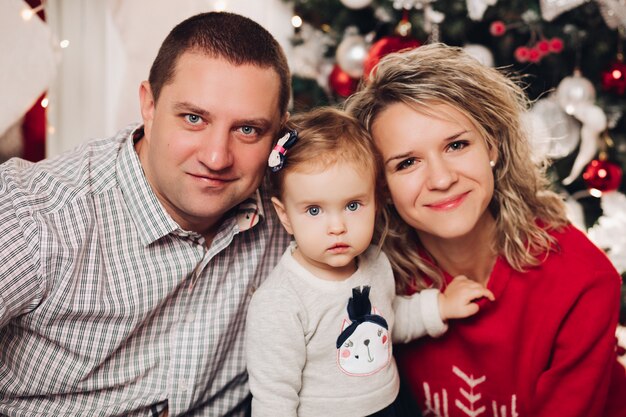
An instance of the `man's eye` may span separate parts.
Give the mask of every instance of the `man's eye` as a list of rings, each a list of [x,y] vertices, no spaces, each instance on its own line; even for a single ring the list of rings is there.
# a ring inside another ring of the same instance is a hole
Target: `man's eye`
[[[354,201],[349,203],[348,203],[346,207],[349,211],[355,211],[362,205],[358,202]]]
[[[307,213],[312,216],[317,216],[320,212],[320,208],[318,207],[311,207],[307,209]]]
[[[186,114],[184,117],[187,122],[193,125],[199,124],[202,120],[203,119],[199,116],[194,114]]]
[[[249,126],[243,126],[239,128],[240,132],[244,134],[245,135],[253,135],[258,132],[257,131],[256,128]]]

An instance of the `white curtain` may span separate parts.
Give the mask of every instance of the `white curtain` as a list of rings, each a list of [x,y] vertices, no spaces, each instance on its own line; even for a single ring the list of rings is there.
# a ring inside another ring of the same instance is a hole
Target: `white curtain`
[[[140,121],[138,94],[140,82],[148,77],[149,69],[163,39],[176,24],[188,17],[198,13],[215,10],[225,10],[248,16],[259,23],[272,33],[290,56],[289,38],[293,32],[290,20],[292,14],[289,6],[281,0],[46,0],[47,20],[57,40],[69,40],[69,47],[62,50],[62,57],[57,76],[49,91],[47,157],[56,155],[90,138],[110,136],[130,122]]]

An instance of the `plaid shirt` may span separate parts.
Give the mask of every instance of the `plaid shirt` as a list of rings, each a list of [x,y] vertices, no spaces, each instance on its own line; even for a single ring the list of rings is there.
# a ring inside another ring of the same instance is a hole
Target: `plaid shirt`
[[[0,415],[19,416],[47,415],[60,416],[149,416],[168,407],[170,416],[183,414],[208,416],[241,415],[249,398],[243,347],[245,317],[250,296],[275,265],[290,240],[272,212],[268,197],[259,191],[227,216],[209,248],[199,234],[181,229],[164,210],[146,180],[133,145],[142,132],[133,125],[111,139],[93,141],[62,157],[33,164],[15,158],[0,167]]]

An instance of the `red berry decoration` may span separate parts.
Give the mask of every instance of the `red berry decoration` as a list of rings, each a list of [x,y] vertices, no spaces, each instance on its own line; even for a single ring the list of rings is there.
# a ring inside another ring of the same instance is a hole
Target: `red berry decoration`
[[[515,57],[515,58],[518,62],[523,63],[528,62],[530,54],[530,51],[528,47],[524,46],[519,46],[521,47],[516,48],[514,53]]]
[[[390,53],[405,50],[417,48],[422,45],[421,42],[413,38],[395,35],[383,37],[372,45],[364,62],[364,78],[368,78],[371,71],[378,63],[382,57]]]
[[[555,53],[560,53],[563,49],[564,45],[563,40],[557,37],[556,37],[549,39],[549,48],[550,52]]]
[[[533,63],[537,63],[541,60],[542,56],[541,52],[536,48],[530,48],[529,50],[528,61],[532,62]]]
[[[606,91],[613,92],[621,96],[623,96],[626,92],[626,64],[620,60],[616,60],[609,65],[608,69],[602,72],[602,88]]]
[[[582,176],[588,187],[599,190],[603,192],[607,192],[617,190],[620,186],[622,174],[622,170],[619,164],[605,160],[593,159],[588,165],[582,175]]]
[[[329,76],[329,84],[333,92],[342,97],[348,97],[357,90],[359,80],[351,77],[351,76],[341,69],[339,65],[335,64]]]
[[[490,28],[490,32],[492,36],[500,37],[501,36],[506,32],[506,26],[503,22],[498,20],[491,23]]]
[[[535,47],[538,51],[540,54],[542,56],[546,55],[550,53],[550,44],[548,40],[544,39],[543,39],[539,41],[538,41]]]

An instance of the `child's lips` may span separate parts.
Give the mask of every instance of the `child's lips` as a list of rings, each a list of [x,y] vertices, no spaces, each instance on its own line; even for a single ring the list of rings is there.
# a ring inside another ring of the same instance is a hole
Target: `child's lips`
[[[339,253],[343,253],[347,251],[351,247],[347,244],[343,243],[336,243],[328,249],[331,252],[336,254]]]

